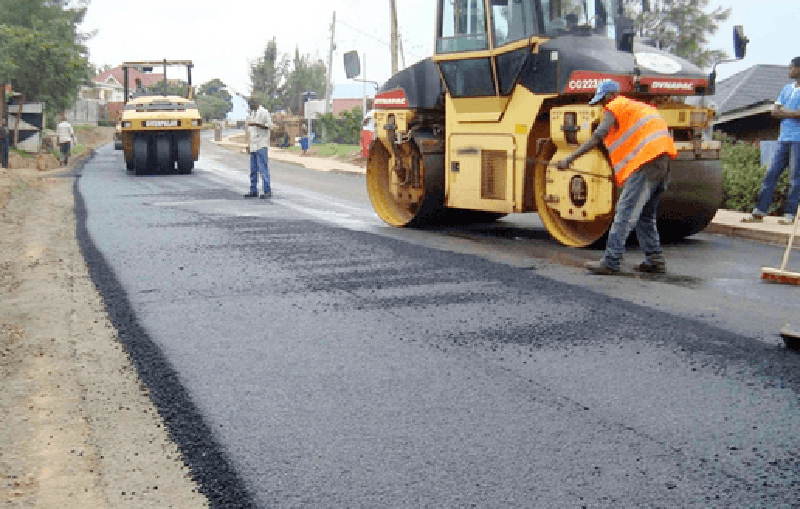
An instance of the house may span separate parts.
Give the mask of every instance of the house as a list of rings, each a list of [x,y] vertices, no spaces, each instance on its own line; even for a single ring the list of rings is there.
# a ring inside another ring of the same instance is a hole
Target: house
[[[716,105],[717,115],[713,123],[715,130],[724,132],[740,140],[756,141],[777,139],[780,131],[780,121],[771,117],[770,112],[783,87],[792,80],[788,76],[789,66],[781,65],[758,64],[717,83],[715,95],[709,98]]]
[[[89,84],[82,86],[79,93],[79,97],[72,109],[66,112],[68,121],[74,124],[89,124],[96,125],[98,120],[115,120],[124,102],[124,70],[120,66],[103,72],[94,77]],[[163,73],[145,73],[131,67],[128,72],[128,82],[129,94],[137,88],[137,83],[144,87],[151,87],[160,83],[163,79]]]

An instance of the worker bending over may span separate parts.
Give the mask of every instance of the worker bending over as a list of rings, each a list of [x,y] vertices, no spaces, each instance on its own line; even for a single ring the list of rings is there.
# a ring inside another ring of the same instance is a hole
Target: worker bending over
[[[615,184],[623,188],[616,206],[615,218],[609,232],[605,251],[601,261],[587,262],[586,267],[591,273],[605,275],[619,272],[626,242],[631,231],[635,228],[639,244],[645,254],[645,261],[635,269],[641,272],[656,273],[665,273],[665,261],[656,224],[658,203],[661,196],[666,190],[668,181],[670,160],[677,158],[677,150],[669,133],[667,124],[655,108],[647,104],[620,96],[620,86],[616,81],[606,80],[599,85],[589,105],[600,104],[604,105],[604,117],[591,138],[569,156],[556,164],[559,170],[568,169],[573,161],[602,143],[606,146],[614,172]]]

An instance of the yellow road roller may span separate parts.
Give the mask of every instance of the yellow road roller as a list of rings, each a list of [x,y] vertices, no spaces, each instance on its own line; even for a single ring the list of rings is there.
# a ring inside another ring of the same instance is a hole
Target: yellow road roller
[[[150,172],[190,174],[199,156],[200,132],[203,128],[203,121],[193,97],[191,81],[192,62],[188,60],[123,62],[125,103],[118,124],[118,140],[114,143],[124,151],[126,167],[138,175]],[[147,72],[152,71],[154,67],[163,67],[162,91],[146,90],[138,86],[131,92],[128,86],[129,68]],[[168,94],[167,70],[168,66],[185,66],[188,74],[188,85],[185,95]]]
[[[658,225],[663,240],[673,240],[697,233],[710,223],[722,201],[720,143],[708,138],[714,111],[697,98],[713,94],[716,73],[706,74],[692,63],[647,44],[634,42],[632,23],[624,18],[619,0],[438,0],[434,55],[394,75],[379,90],[374,99],[376,136],[370,147],[367,168],[368,193],[376,213],[389,225],[415,227],[494,220],[510,213],[537,212],[551,235],[566,246],[584,247],[603,239],[612,222],[618,191],[605,149],[596,149],[575,161],[573,168],[560,172],[553,165],[588,139],[602,118],[602,107],[587,105],[600,81],[612,79],[620,83],[623,94],[655,106],[667,122],[680,155],[672,162],[670,188],[661,200]],[[743,57],[746,42],[738,26],[733,35],[738,59]],[[358,59],[344,59],[348,76],[358,75]]]

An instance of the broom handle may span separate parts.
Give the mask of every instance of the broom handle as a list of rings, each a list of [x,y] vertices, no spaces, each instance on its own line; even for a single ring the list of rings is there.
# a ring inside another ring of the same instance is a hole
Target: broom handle
[[[800,209],[796,211],[794,224],[792,232],[790,236],[786,251],[784,255],[780,270],[784,271],[789,260],[794,238],[796,234],[800,220]]]

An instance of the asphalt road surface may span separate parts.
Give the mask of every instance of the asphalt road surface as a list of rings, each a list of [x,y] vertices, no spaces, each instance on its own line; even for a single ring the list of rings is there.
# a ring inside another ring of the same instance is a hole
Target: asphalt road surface
[[[758,283],[759,266],[780,263],[781,249],[708,234],[666,248],[669,276],[588,277],[579,266],[600,251],[563,249],[550,239],[534,216],[512,216],[491,226],[425,231],[386,228],[371,211],[362,176],[315,172],[272,161],[273,200],[242,200],[248,187],[247,158],[205,142],[194,175],[135,176],[125,171],[121,153],[104,146],[84,168],[75,186],[79,237],[94,280],[104,297],[114,324],[205,494],[219,507],[657,507],[796,506],[800,497],[800,355],[785,349],[776,331],[798,315],[798,288]],[[625,261],[628,270],[642,259],[634,250]]]

